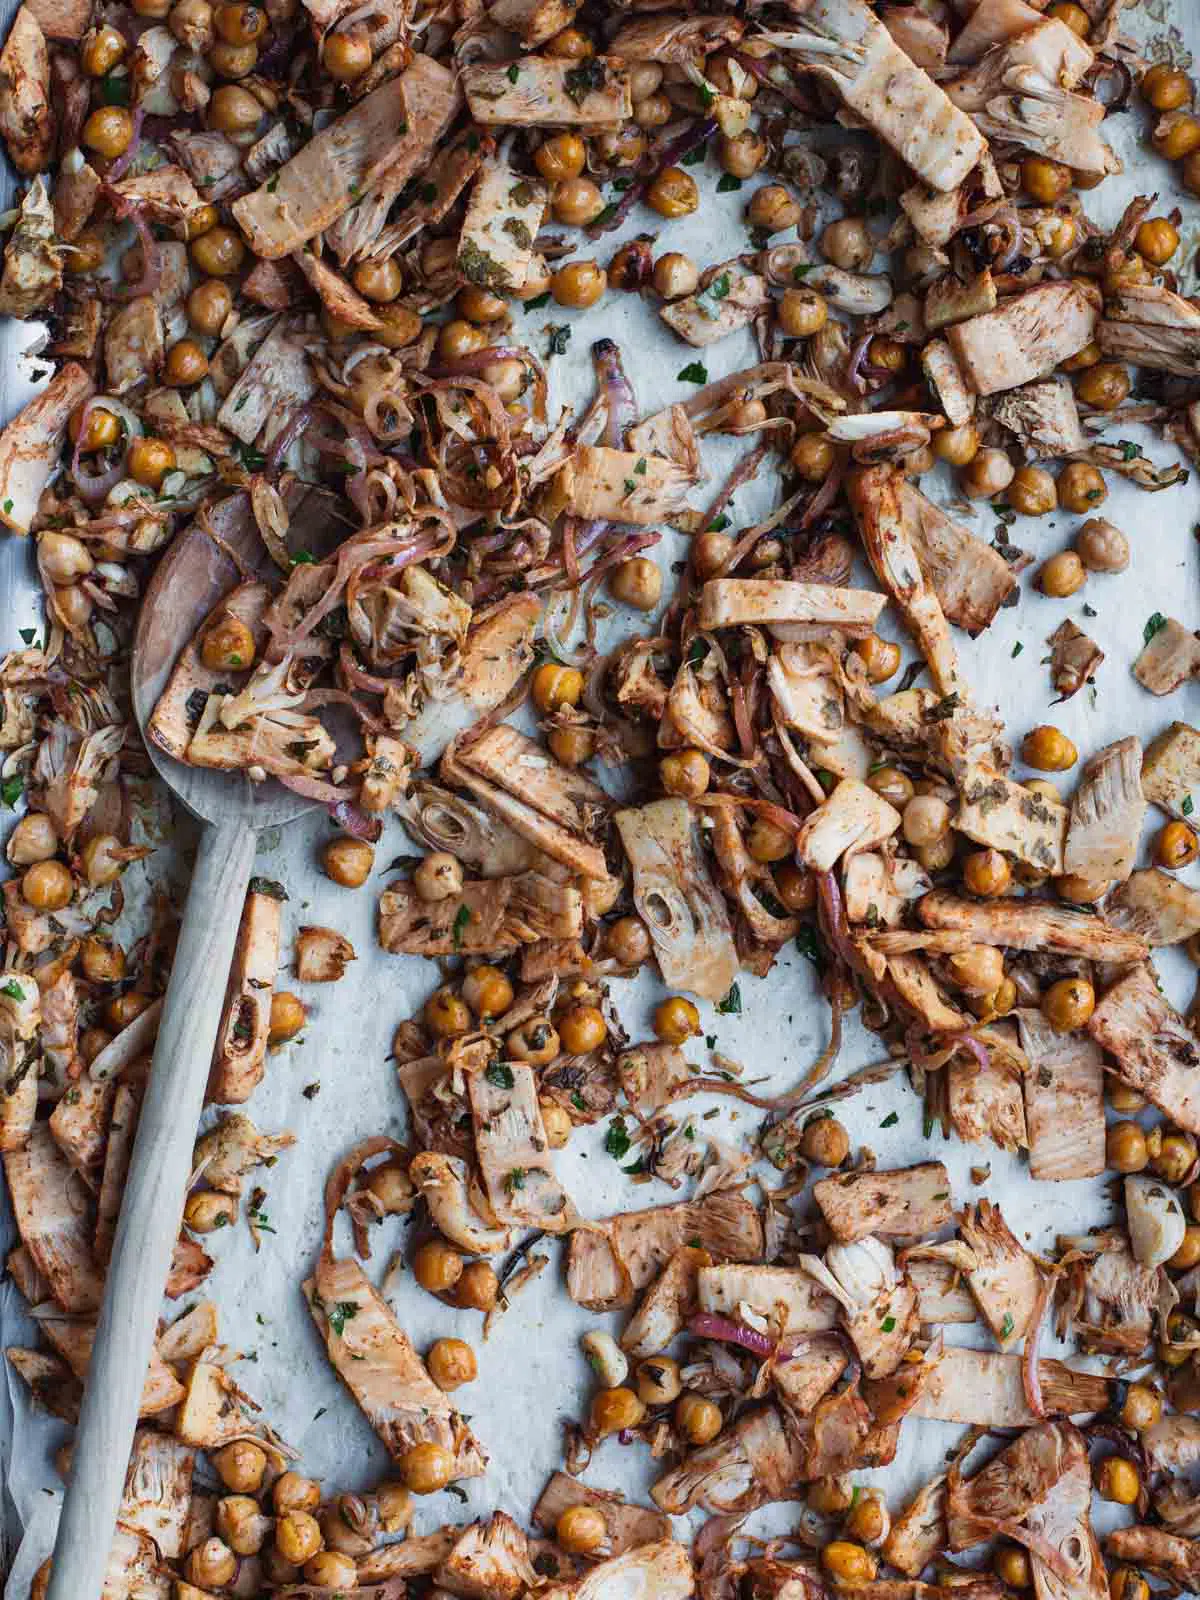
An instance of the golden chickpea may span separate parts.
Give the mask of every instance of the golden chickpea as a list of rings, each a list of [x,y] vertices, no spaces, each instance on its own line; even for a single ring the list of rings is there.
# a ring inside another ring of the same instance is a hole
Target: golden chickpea
[[[1041,1008],[1043,1016],[1056,1031],[1069,1032],[1084,1027],[1095,1007],[1095,996],[1093,986],[1087,979],[1073,977],[1060,980],[1051,986],[1042,997]]]
[[[806,1497],[808,1506],[821,1516],[830,1517],[840,1516],[851,1508],[858,1490],[845,1475],[821,1477],[810,1483]]]
[[[124,57],[126,50],[126,42],[119,30],[109,24],[105,23],[90,30],[82,44],[80,54],[80,64],[87,77],[105,77]]]
[[[345,32],[335,33],[326,37],[322,53],[323,65],[331,77],[337,82],[352,82],[363,76],[372,65],[372,50],[369,38],[364,30],[352,29]]]
[[[828,477],[835,463],[836,455],[834,444],[824,432],[813,432],[800,435],[789,454],[789,465],[806,482],[820,483]]]
[[[577,134],[564,132],[552,135],[543,142],[534,153],[534,163],[541,177],[549,183],[556,184],[561,181],[578,178],[583,173],[586,161],[586,148],[583,141]]]
[[[96,1058],[112,1041],[113,1035],[103,1028],[89,1026],[81,1035],[79,1041],[79,1053],[86,1065],[90,1065]]]
[[[269,26],[266,12],[253,4],[239,3],[224,3],[217,6],[213,19],[215,28],[220,37],[228,43],[241,46],[259,42],[267,33]]]
[[[687,171],[677,166],[670,166],[663,169],[654,177],[644,196],[645,202],[653,210],[668,220],[676,219],[689,215],[698,209],[699,195],[695,181]]]
[[[593,758],[596,752],[596,736],[592,729],[581,725],[552,728],[547,735],[547,743],[555,759],[564,766],[578,768]]]
[[[477,1360],[471,1346],[461,1339],[443,1338],[435,1341],[428,1352],[426,1363],[433,1380],[443,1392],[451,1392],[464,1385],[474,1381],[478,1374]]]
[[[555,58],[576,61],[588,58],[595,54],[595,45],[579,28],[569,26],[562,29],[545,42],[542,48],[545,53]]]
[[[675,112],[671,100],[663,92],[656,92],[636,102],[633,107],[633,119],[638,129],[649,131],[663,126],[670,121]]]
[[[1012,1544],[1003,1546],[997,1550],[993,1559],[993,1568],[997,1576],[1010,1587],[1020,1589],[1029,1588],[1032,1584],[1032,1569],[1027,1552],[1019,1545]]]
[[[1113,1110],[1123,1115],[1134,1114],[1145,1109],[1147,1102],[1144,1096],[1124,1083],[1114,1075],[1107,1074],[1105,1086],[1108,1103]]]
[[[934,433],[931,440],[931,446],[936,456],[954,466],[962,467],[968,465],[978,453],[980,446],[978,431],[974,423],[968,422],[956,427],[941,429]]]
[[[220,617],[206,630],[201,643],[200,656],[205,667],[214,672],[248,670],[253,664],[256,653],[254,636],[246,623],[228,611]]]
[[[788,911],[795,912],[811,910],[816,900],[816,883],[812,873],[791,863],[784,863],[776,867],[773,875],[776,896]]]
[[[758,189],[751,198],[747,208],[747,219],[750,225],[767,233],[776,233],[795,226],[801,219],[802,209],[786,188],[778,184],[769,184]]]
[[[48,597],[52,603],[53,614],[66,630],[77,630],[85,627],[93,611],[92,599],[82,587],[56,587],[50,591]]]
[[[1076,874],[1066,874],[1054,879],[1055,889],[1060,898],[1070,903],[1084,905],[1093,904],[1102,897],[1109,887],[1109,880],[1095,880]]]
[[[693,537],[691,548],[691,563],[696,574],[702,581],[717,575],[725,565],[733,548],[734,541],[728,534],[709,530]]]
[[[1162,1416],[1162,1399],[1157,1390],[1143,1383],[1136,1382],[1128,1384],[1118,1415],[1123,1425],[1135,1431],[1141,1432],[1153,1426]]]
[[[85,453],[115,446],[121,437],[122,425],[113,413],[99,406],[94,406],[88,411],[86,429],[83,422],[85,406],[81,404],[73,410],[68,421],[68,436]],[[44,548],[47,539],[54,537],[53,533],[43,534],[39,542],[39,549]],[[61,575],[51,572],[57,581],[70,581],[70,575]]]
[[[237,1572],[238,1562],[232,1550],[219,1538],[214,1536],[206,1539],[189,1553],[184,1564],[184,1571],[188,1581],[206,1590],[225,1587],[232,1582]]]
[[[219,213],[215,205],[207,203],[189,210],[183,222],[181,230],[183,237],[188,243],[208,232],[219,223]]]
[[[272,1502],[275,1511],[280,1514],[291,1511],[314,1511],[320,1502],[320,1486],[315,1480],[289,1469],[276,1479],[272,1487]]]
[[[573,1127],[572,1119],[564,1107],[553,1101],[545,1100],[539,1102],[539,1108],[548,1145],[552,1149],[565,1148],[569,1142]]]
[[[599,1008],[585,1004],[574,1004],[558,1018],[558,1030],[563,1050],[569,1055],[583,1055],[599,1049],[605,1042],[608,1032],[607,1025]]]
[[[552,713],[564,707],[573,707],[578,704],[583,692],[584,684],[583,676],[577,669],[563,666],[554,662],[545,662],[535,670],[531,685],[531,695],[537,709],[544,713]]]
[[[936,795],[916,795],[905,807],[902,817],[902,832],[907,842],[915,847],[924,847],[935,843],[945,835],[950,825],[950,809],[946,802]]]
[[[1006,857],[998,850],[987,848],[969,853],[963,864],[964,883],[969,892],[980,897],[991,898],[1007,894],[1011,881],[1011,870]]]
[[[869,773],[866,782],[874,792],[901,811],[913,797],[915,791],[911,779],[897,767],[889,765],[880,765]]]
[[[535,1016],[522,1023],[506,1037],[506,1053],[512,1059],[536,1066],[545,1065],[557,1058],[561,1050],[561,1043],[557,1030],[549,1019],[543,1016]]]
[[[27,866],[49,859],[54,856],[58,848],[58,839],[53,823],[45,813],[31,811],[19,821],[10,835],[6,849],[7,858],[13,866]]]
[[[681,1394],[682,1384],[678,1362],[667,1356],[659,1355],[639,1362],[636,1377],[638,1397],[649,1407],[659,1407],[673,1403]]]
[[[1050,725],[1039,725],[1026,735],[1021,747],[1022,760],[1037,771],[1068,771],[1077,761],[1078,755],[1075,745],[1058,729]]]
[[[1017,469],[1006,493],[1008,504],[1021,515],[1032,516],[1044,516],[1057,507],[1057,490],[1055,481],[1050,473],[1041,467],[1026,465]]]
[[[120,1032],[145,1011],[151,1003],[151,996],[137,991],[131,990],[110,1000],[104,1010],[105,1021],[114,1031]]]
[[[461,894],[464,880],[461,863],[447,852],[435,851],[424,857],[415,870],[413,876],[413,884],[419,897],[426,902],[438,902]]]
[[[172,7],[168,21],[169,29],[178,42],[194,53],[203,54],[211,47],[214,37],[213,8],[208,0],[177,0]]]
[[[624,1386],[600,1389],[592,1399],[590,1410],[590,1425],[593,1433],[602,1436],[637,1427],[645,1419],[646,1407],[634,1391]]]
[[[403,275],[399,265],[392,257],[384,260],[362,262],[356,268],[353,275],[354,286],[363,297],[374,304],[387,304],[395,300],[403,288]],[[463,302],[469,291],[465,289],[459,293],[458,301],[459,309],[463,311]],[[480,294],[487,295],[489,300],[498,299],[487,291],[479,290]],[[504,304],[501,300],[498,315],[503,315]],[[473,291],[475,286],[468,286]]]
[[[111,105],[98,108],[89,115],[84,124],[81,135],[82,144],[103,158],[115,159],[125,152],[133,136],[133,119],[129,110],[120,106]]]
[[[867,360],[872,365],[894,375],[902,371],[908,362],[908,350],[902,343],[883,336],[876,336],[871,340],[867,353]],[[918,471],[928,470],[931,462],[925,463],[922,456]]]
[[[125,976],[126,962],[125,953],[120,944],[98,934],[92,934],[84,940],[80,950],[80,961],[84,977],[91,983],[110,983],[119,981]]]
[[[848,1540],[833,1540],[821,1550],[821,1565],[836,1585],[858,1586],[874,1581],[878,1565],[875,1556],[858,1544]]]
[[[603,195],[598,185],[589,178],[580,176],[563,178],[554,184],[551,194],[551,210],[556,221],[569,226],[586,226],[595,221],[604,207]]]
[[[600,1510],[590,1505],[576,1504],[566,1508],[560,1516],[555,1527],[555,1540],[569,1554],[590,1554],[600,1549],[608,1540],[607,1524]]]
[[[438,1038],[451,1038],[468,1032],[473,1020],[464,1001],[449,988],[443,987],[435,991],[425,1003],[422,1014],[426,1027]]]
[[[661,1002],[655,1010],[653,1022],[654,1033],[658,1039],[667,1044],[682,1045],[688,1038],[698,1035],[701,1030],[699,1011],[693,1002],[681,996],[673,996]]]
[[[194,240],[190,246],[192,258],[199,270],[211,277],[227,277],[239,271],[245,258],[245,246],[239,236],[229,228],[220,224]]]
[[[192,290],[187,299],[186,308],[189,323],[197,332],[209,336],[215,336],[220,332],[232,311],[233,297],[229,287],[219,279],[208,279]]]
[[[183,1217],[185,1226],[194,1233],[207,1234],[232,1225],[237,1219],[237,1200],[233,1197],[213,1191],[199,1191],[189,1196],[185,1205]]]
[[[275,1530],[275,1546],[282,1557],[294,1565],[300,1566],[317,1554],[322,1548],[323,1538],[320,1527],[316,1519],[309,1511],[297,1508],[291,1508],[284,1511],[277,1520]]]
[[[699,284],[699,270],[691,258],[679,252],[667,252],[656,261],[653,272],[653,285],[657,293],[665,299],[677,299],[694,293]]]
[[[478,1310],[486,1313],[496,1305],[499,1292],[498,1278],[493,1268],[486,1261],[472,1261],[465,1266],[453,1294],[454,1303],[462,1308]]]
[[[85,879],[90,887],[103,887],[113,882],[121,875],[122,863],[119,853],[122,847],[114,835],[98,834],[89,838],[80,853],[80,863]]]
[[[413,1274],[420,1287],[433,1294],[445,1294],[452,1290],[462,1276],[464,1269],[463,1257],[442,1239],[435,1239],[424,1242],[417,1250],[413,1259]]]
[[[22,897],[29,905],[42,912],[55,912],[67,907],[73,895],[73,882],[70,871],[62,862],[52,859],[34,862],[25,871],[21,880]]]
[[[992,994],[1004,978],[1003,952],[996,947],[984,945],[973,945],[964,950],[952,953],[947,959],[947,968],[954,982],[966,992],[981,995]]]
[[[392,1158],[379,1164],[367,1174],[364,1187],[372,1196],[384,1215],[406,1215],[412,1210],[415,1197],[415,1189],[404,1164],[399,1158]]]
[[[737,134],[720,138],[718,149],[718,162],[725,173],[741,180],[749,179],[758,171],[766,157],[766,143],[756,131],[748,128]]]
[[[246,1557],[259,1554],[272,1527],[271,1519],[263,1514],[256,1499],[248,1495],[237,1494],[223,1497],[217,1502],[215,1516],[215,1531],[237,1556]]]
[[[706,756],[700,750],[686,749],[664,757],[660,762],[659,773],[663,788],[667,793],[691,799],[697,798],[707,790],[710,779],[710,767]]]
[[[1126,1458],[1114,1454],[1106,1457],[1101,1464],[1097,1476],[1097,1489],[1103,1499],[1122,1505],[1132,1505],[1139,1498],[1140,1482],[1136,1467]]]
[[[585,309],[595,304],[603,295],[607,286],[606,274],[594,259],[570,262],[552,274],[550,291],[557,304],[573,309]]]
[[[1058,481],[1059,501],[1064,510],[1080,513],[1095,509],[1107,498],[1107,489],[1102,476],[1097,468],[1087,463],[1071,462],[1060,473]]]
[[[380,305],[376,313],[379,323],[372,333],[372,338],[391,350],[399,350],[414,343],[422,331],[422,322],[420,317],[408,307],[397,305]]]
[[[1180,161],[1200,149],[1200,121],[1193,115],[1181,111],[1167,114],[1156,127],[1152,135],[1153,146],[1164,159],[1171,161]]]
[[[962,472],[960,481],[964,491],[969,498],[992,498],[1006,492],[1015,477],[1015,470],[1006,452],[1000,449],[988,447],[980,450],[973,455]]]
[[[72,275],[84,275],[95,271],[105,262],[107,250],[104,238],[95,230],[88,230],[79,234],[73,242],[64,248],[65,270]]]
[[[1195,1164],[1197,1153],[1196,1141],[1189,1134],[1178,1131],[1163,1133],[1160,1127],[1151,1131],[1147,1141],[1151,1169],[1166,1182],[1177,1185],[1183,1182]]]
[[[346,836],[333,839],[324,846],[321,856],[322,869],[326,876],[338,885],[349,888],[357,888],[364,884],[372,871],[374,859],[374,848],[369,842]]]
[[[1188,104],[1192,97],[1192,87],[1186,73],[1165,63],[1159,63],[1150,67],[1143,76],[1139,86],[1141,94],[1156,111],[1165,112],[1176,110]]]
[[[693,1392],[686,1392],[677,1400],[674,1410],[675,1424],[689,1444],[697,1446],[709,1443],[720,1433],[724,1420],[719,1407],[711,1400]]]
[[[1086,39],[1090,31],[1091,22],[1088,13],[1073,0],[1057,0],[1046,12],[1047,16],[1063,23],[1080,38]]]
[[[890,1519],[886,1504],[878,1490],[867,1489],[860,1494],[848,1512],[844,1527],[845,1533],[854,1540],[864,1545],[879,1544],[886,1537],[890,1527]]]
[[[639,916],[629,915],[618,919],[609,926],[605,933],[604,948],[620,965],[630,968],[638,967],[648,960],[652,951],[652,940],[645,924]]]
[[[853,652],[863,664],[868,682],[874,685],[883,683],[893,676],[900,666],[901,652],[899,645],[872,633],[857,641],[852,647]]]
[[[1167,1265],[1176,1271],[1189,1271],[1200,1263],[1200,1227],[1193,1223],[1187,1226],[1183,1240],[1175,1252],[1168,1260]]]
[[[780,330],[789,337],[806,338],[820,330],[827,323],[828,309],[826,300],[810,288],[787,288],[775,309]],[[807,438],[821,438],[822,435],[802,435],[797,445]]]
[[[1037,586],[1047,597],[1062,598],[1075,593],[1086,582],[1086,570],[1078,554],[1073,550],[1058,552],[1044,563],[1037,577]]]
[[[249,1440],[237,1440],[216,1450],[211,1457],[212,1464],[225,1487],[237,1495],[255,1495],[262,1488],[267,1466],[267,1455],[260,1446]]]
[[[469,283],[461,289],[456,298],[456,305],[461,317],[474,325],[487,325],[504,317],[507,311],[506,301],[485,287]],[[399,293],[400,282],[397,278],[396,289]],[[389,260],[388,265],[396,265],[393,260]]]
[[[662,575],[656,563],[648,557],[635,556],[619,563],[609,578],[608,587],[614,599],[637,610],[645,612],[653,610],[660,602],[662,590]]]
[[[275,1044],[286,1042],[301,1032],[307,1021],[307,1008],[296,994],[285,991],[277,991],[272,994],[268,1035],[268,1043]]]
[[[236,84],[227,84],[215,89],[208,110],[209,125],[215,130],[229,134],[250,133],[260,125],[264,112],[263,104],[252,93]]]
[[[462,983],[462,998],[479,1019],[489,1019],[502,1015],[513,1003],[513,987],[506,975],[494,965],[482,964],[468,972]]]
[[[819,243],[822,254],[834,266],[847,271],[861,272],[870,266],[876,252],[876,244],[864,219],[850,217],[830,223],[822,232]]]
[[[634,61],[628,64],[631,99],[635,103],[656,92],[661,86],[664,76],[663,67],[655,62]]]
[[[303,1574],[307,1583],[319,1589],[331,1591],[342,1591],[353,1590],[357,1585],[357,1567],[352,1557],[342,1552],[328,1550],[317,1553],[304,1563]]]
[[[176,342],[167,353],[164,368],[164,381],[171,387],[190,387],[200,382],[208,375],[209,365],[208,359],[201,347],[192,339],[183,339]]]
[[[1062,259],[1079,241],[1079,228],[1074,217],[1068,213],[1054,212],[1046,215],[1036,224],[1035,232],[1045,254],[1052,260]]]
[[[485,348],[489,337],[480,329],[463,319],[455,318],[443,325],[439,332],[437,344],[437,355],[444,361],[455,361]]]
[[[1147,218],[1138,228],[1134,240],[1134,248],[1143,259],[1157,266],[1165,265],[1178,248],[1179,242],[1178,230],[1167,217]]]
[[[1191,827],[1180,821],[1172,821],[1163,827],[1155,843],[1154,857],[1157,865],[1168,870],[1177,870],[1191,863],[1200,851],[1200,841]]]
[[[1069,167],[1043,156],[1028,156],[1021,163],[1021,184],[1032,199],[1044,205],[1054,205],[1067,193],[1072,183],[1072,173]]]
[[[840,1166],[849,1154],[850,1142],[848,1133],[844,1126],[832,1115],[818,1113],[808,1120],[802,1131],[799,1148],[803,1157],[815,1166],[834,1168]]]
[[[794,845],[794,835],[765,818],[755,818],[746,837],[746,849],[752,859],[763,864],[769,864],[781,861],[791,855]]]
[[[1127,370],[1119,364],[1103,362],[1086,369],[1076,382],[1076,393],[1080,400],[1097,410],[1113,411],[1123,403],[1130,391],[1130,380]]]
[[[1103,354],[1098,343],[1092,340],[1072,357],[1067,358],[1060,363],[1060,369],[1065,372],[1072,372],[1085,370],[1101,361]]]
[[[1114,1569],[1109,1578],[1109,1594],[1112,1600],[1151,1600],[1151,1592],[1145,1579],[1131,1567],[1119,1567]]]

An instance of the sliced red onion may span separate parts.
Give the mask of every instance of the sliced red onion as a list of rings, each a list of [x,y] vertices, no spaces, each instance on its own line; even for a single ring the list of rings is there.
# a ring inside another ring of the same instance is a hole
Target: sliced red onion
[[[145,113],[143,107],[139,105],[132,109],[132,131],[130,139],[124,151],[113,163],[106,176],[106,180],[110,185],[122,178],[133,162],[137,153],[140,141]]]
[[[588,240],[595,240],[621,226],[632,209],[641,199],[658,173],[679,161],[692,150],[704,144],[717,130],[716,119],[706,118],[690,125],[684,133],[668,142],[658,155],[655,169],[632,183],[612,210],[606,207],[600,218],[585,230]]]
[[[1041,1382],[1040,1365],[1040,1347],[1056,1278],[1056,1274],[1045,1274],[1042,1279],[1033,1313],[1026,1331],[1021,1361],[1021,1376],[1026,1402],[1035,1417],[1043,1420],[1047,1415]]]
[[[737,1345],[750,1351],[763,1359],[771,1359],[776,1353],[777,1345],[768,1335],[718,1314],[701,1312],[692,1315],[688,1323],[688,1331],[697,1336]]]
[[[620,350],[613,340],[605,338],[596,341],[592,347],[592,356],[597,382],[605,394],[607,406],[607,417],[603,443],[610,448],[620,450],[624,448],[626,430],[635,422],[638,414],[636,398],[630,382],[623,369]]]
[[[276,472],[286,451],[305,430],[313,420],[314,410],[312,404],[306,403],[293,407],[267,452],[265,470],[269,473]]]
[[[382,822],[379,817],[366,814],[355,802],[348,800],[341,800],[330,806],[330,816],[337,825],[357,839],[372,843],[377,842],[382,832]]]
[[[143,269],[141,277],[133,284],[106,291],[104,296],[111,299],[130,300],[154,295],[160,286],[162,269],[160,253],[141,205],[133,203],[119,196],[115,196],[117,216],[132,222],[138,234],[142,252]]]

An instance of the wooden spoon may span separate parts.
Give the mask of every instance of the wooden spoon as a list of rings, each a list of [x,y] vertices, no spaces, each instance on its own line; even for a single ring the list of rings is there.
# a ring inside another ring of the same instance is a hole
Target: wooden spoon
[[[161,777],[203,827],[122,1202],[56,1542],[47,1600],[100,1600],[173,1247],[178,1238],[198,1123],[259,829],[289,822],[314,806],[275,783],[253,785],[244,776],[184,766],[147,742],[148,752]],[[143,599],[133,643],[131,680],[134,714],[143,733],[176,659],[216,603],[240,578],[238,567],[208,535],[195,526],[178,536],[160,561]],[[224,541],[252,567],[262,555],[244,494],[218,505],[211,516]]]

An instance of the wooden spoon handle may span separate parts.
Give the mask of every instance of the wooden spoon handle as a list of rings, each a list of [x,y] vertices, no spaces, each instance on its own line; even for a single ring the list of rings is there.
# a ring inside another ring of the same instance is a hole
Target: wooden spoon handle
[[[167,993],[121,1208],[58,1531],[46,1600],[100,1600],[170,1261],[178,1235],[197,1128],[255,847],[255,831],[240,819],[208,827],[203,832]]]

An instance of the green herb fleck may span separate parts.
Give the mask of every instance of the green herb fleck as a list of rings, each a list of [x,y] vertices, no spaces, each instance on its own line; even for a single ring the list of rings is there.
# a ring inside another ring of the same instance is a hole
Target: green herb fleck
[[[1192,799],[1190,795],[1184,797],[1184,799],[1181,805],[1181,812],[1186,817],[1190,817],[1193,813],[1194,807]]]
[[[496,1062],[486,1068],[484,1074],[486,1081],[499,1088],[507,1090],[511,1090],[514,1086],[515,1079],[511,1067],[501,1062]]]
[[[717,193],[723,193],[740,191],[743,185],[741,179],[729,173],[722,175],[717,185]]]
[[[339,1338],[343,1335],[346,1322],[354,1318],[357,1314],[359,1307],[355,1302],[347,1301],[340,1301],[335,1304],[332,1309],[327,1312],[327,1319],[330,1326]]]
[[[7,808],[14,808],[23,793],[24,787],[23,777],[19,774],[15,774],[0,781],[0,799]]]
[[[604,1149],[614,1159],[619,1161],[627,1154],[631,1146],[631,1142],[623,1116],[618,1116],[609,1124],[604,1141]]]
[[[880,1326],[884,1333],[890,1333],[896,1329],[896,1317],[889,1315],[882,1319]]]
[[[1167,620],[1160,612],[1154,612],[1144,625],[1143,636],[1144,644],[1148,645],[1153,638],[1167,626]]]
[[[703,363],[696,361],[685,366],[677,375],[678,381],[684,381],[702,385],[708,383],[708,375],[707,370]]]
[[[898,1113],[893,1111],[881,1121],[880,1128],[888,1128],[897,1124],[899,1120]]]
[[[25,992],[19,983],[14,980],[9,980],[0,989],[1,994],[22,1003],[25,998]]]
[[[461,948],[465,931],[471,919],[471,909],[465,905],[461,905],[456,913],[452,928],[452,939],[453,945],[456,950]]]
[[[570,326],[565,324],[561,325],[549,324],[547,330],[549,338],[548,347],[549,356],[565,354],[571,337],[572,330]]]
[[[1006,1313],[1001,1326],[1000,1334],[1001,1339],[1006,1339],[1012,1334],[1015,1325],[1012,1317],[1010,1313]]]
[[[742,1015],[742,999],[739,986],[735,981],[730,987],[723,999],[717,1004],[716,1009],[719,1014],[730,1015]]]
[[[1023,651],[1023,642],[1017,641],[1013,646],[1011,653],[1011,658],[1014,659],[1018,657]]]
[[[518,81],[520,73],[520,69],[518,63],[514,63],[506,70],[506,76],[509,82],[515,85]]]
[[[506,1175],[504,1181],[504,1187],[510,1195],[525,1188],[526,1170],[518,1167],[510,1170]]]
[[[281,883],[263,876],[255,876],[250,879],[248,887],[248,893],[266,896],[281,902],[286,902],[289,898]]]

